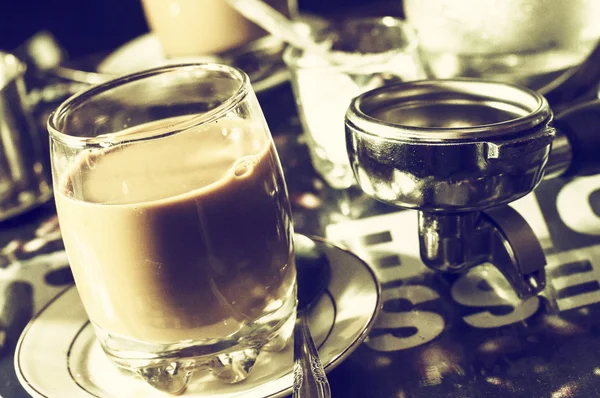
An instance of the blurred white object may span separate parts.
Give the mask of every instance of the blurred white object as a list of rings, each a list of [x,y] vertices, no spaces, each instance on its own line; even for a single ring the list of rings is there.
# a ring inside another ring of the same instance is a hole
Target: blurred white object
[[[224,0],[142,0],[144,10],[148,24],[161,43],[165,54],[168,58],[193,57],[212,54],[236,48],[252,40],[264,35],[264,31],[237,12]],[[266,0],[288,16],[295,4],[294,0]]]
[[[159,39],[167,57],[183,57],[209,54],[238,46],[257,36],[258,32],[253,25],[234,10],[224,0],[206,0],[202,1],[194,0],[143,0],[144,11],[149,26]]]
[[[600,0],[404,0],[404,6],[407,19],[417,32],[424,61],[427,65],[429,73],[438,78],[446,78],[458,76],[481,77],[524,84],[539,89],[568,69],[579,64],[591,50],[600,35]]]
[[[28,39],[15,50],[14,54],[22,61],[26,64],[32,66],[37,70],[46,71],[56,67],[62,63],[66,57],[66,51],[60,45],[53,34],[48,31],[39,31]]]

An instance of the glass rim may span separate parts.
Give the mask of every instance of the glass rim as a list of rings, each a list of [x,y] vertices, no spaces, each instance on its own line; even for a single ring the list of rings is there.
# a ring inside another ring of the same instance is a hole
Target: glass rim
[[[72,147],[80,147],[78,148],[121,144],[135,142],[172,135],[203,124],[211,122],[219,118],[236,106],[246,98],[251,89],[249,78],[247,74],[239,68],[228,65],[206,62],[190,62],[162,66],[124,75],[94,86],[75,94],[64,101],[49,115],[47,123],[50,139]],[[240,85],[235,93],[213,109],[191,117],[183,121],[179,121],[169,125],[168,132],[163,128],[158,128],[153,131],[145,131],[141,137],[137,134],[124,136],[118,139],[119,131],[99,135],[91,137],[79,137],[61,131],[57,125],[64,116],[97,95],[127,84],[163,74],[181,70],[187,68],[211,71],[223,71],[228,72],[240,78]]]
[[[405,52],[415,52],[418,48],[418,38],[415,30],[407,21],[395,16],[371,16],[367,17],[351,17],[343,20],[336,24],[368,23],[377,24],[390,28],[399,27],[407,39],[405,46],[386,51],[387,52],[371,53],[377,55],[394,52],[402,53]],[[301,65],[298,61],[305,52],[303,49],[291,45],[287,45],[282,55],[282,58],[287,66],[296,69],[305,69],[320,70],[324,69],[343,70],[349,65],[339,64],[335,65],[331,64]],[[317,31],[317,33],[324,32],[331,29],[337,25],[328,25]]]

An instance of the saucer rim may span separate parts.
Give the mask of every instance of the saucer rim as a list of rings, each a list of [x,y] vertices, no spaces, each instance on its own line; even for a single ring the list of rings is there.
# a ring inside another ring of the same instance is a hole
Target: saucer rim
[[[119,52],[124,53],[124,51],[130,52],[132,47],[134,49],[143,45],[146,40],[158,40],[152,32],[148,32],[139,35],[106,52],[101,59],[94,62],[93,68],[84,68],[78,65],[59,65],[52,71],[57,77],[71,82],[94,85],[100,83],[122,76],[138,72],[148,68],[143,68],[139,70],[132,70],[124,74],[117,71],[109,71],[105,69],[99,70],[104,62],[111,57],[115,57]],[[280,86],[290,81],[291,75],[290,71],[286,68],[282,61],[280,66],[276,71],[261,79],[255,80],[251,79],[252,86],[256,94],[261,94]],[[254,47],[260,47],[260,41],[275,40],[274,36],[267,36],[254,40],[244,45],[229,51],[232,55],[233,59],[237,59],[247,54],[257,54],[260,49],[254,50]],[[197,57],[198,62],[207,62],[226,63],[227,59],[217,60],[215,59],[221,55],[217,53],[204,56]],[[160,64],[167,64],[168,59],[162,58]],[[189,62],[194,58],[184,58]],[[120,57],[124,56],[119,54]]]
[[[356,261],[357,265],[360,264],[371,278],[374,286],[375,302],[373,309],[365,326],[355,339],[342,350],[331,358],[328,363],[323,366],[326,374],[333,370],[338,366],[353,352],[364,342],[375,323],[382,306],[382,289],[375,273],[368,263],[347,248],[338,243],[334,243],[324,238],[314,235],[295,233],[295,235],[300,235],[335,249],[340,250],[353,257]],[[46,303],[31,319],[22,332],[16,344],[13,361],[16,375],[19,382],[24,389],[34,398],[52,398],[37,390],[34,385],[30,383],[23,374],[20,361],[22,345],[29,331],[35,323],[47,309],[55,303],[69,291],[76,288],[74,283],[59,292]],[[265,396],[262,398],[277,398],[286,396],[292,392],[293,386],[291,385],[286,388],[275,392]],[[66,353],[67,359],[70,353],[72,345],[75,339],[90,322],[88,318],[79,326],[74,338],[69,344],[69,351]],[[320,345],[319,349],[325,344],[330,337],[335,326],[336,315],[334,315],[333,323],[330,329]],[[337,301],[331,292],[327,288],[327,294],[333,305],[335,314],[337,314]],[[86,389],[83,389],[85,393],[90,394],[90,397],[103,398],[92,393]],[[70,373],[71,369],[66,369]],[[80,388],[82,387],[75,381]]]

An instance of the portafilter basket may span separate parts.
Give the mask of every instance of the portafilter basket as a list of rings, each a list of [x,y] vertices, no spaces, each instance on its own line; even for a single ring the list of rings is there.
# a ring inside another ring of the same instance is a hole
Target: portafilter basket
[[[533,190],[544,177],[591,174],[600,171],[600,162],[596,159],[600,144],[600,139],[587,125],[595,119],[600,130],[600,105],[592,102],[570,110],[555,119],[545,98],[536,92],[514,85],[470,79],[466,80],[435,80],[404,83],[383,87],[364,93],[353,100],[347,112],[345,121],[348,154],[354,174],[361,188],[375,199],[400,208],[418,210],[421,259],[429,268],[444,272],[458,272],[485,262],[493,263],[506,277],[521,298],[539,293],[545,286],[545,258],[538,240],[526,221],[507,204],[524,196]]]

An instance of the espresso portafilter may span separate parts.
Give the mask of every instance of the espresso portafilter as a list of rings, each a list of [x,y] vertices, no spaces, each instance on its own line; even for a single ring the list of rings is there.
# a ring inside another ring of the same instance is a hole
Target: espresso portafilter
[[[541,246],[531,227],[509,204],[533,191],[543,178],[594,174],[600,172],[600,103],[586,103],[554,117],[546,99],[536,92],[515,85],[477,80],[429,80],[387,86],[364,93],[353,100],[347,112],[345,122],[348,154],[355,177],[363,191],[378,200],[400,208],[416,210],[418,214],[418,229],[421,260],[431,269],[443,272],[461,272],[487,261],[497,267],[511,284],[518,296],[523,298],[537,294],[545,288],[545,257]]]

